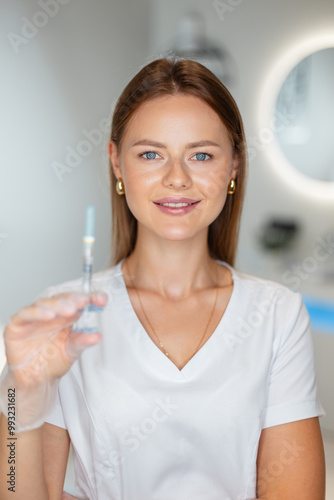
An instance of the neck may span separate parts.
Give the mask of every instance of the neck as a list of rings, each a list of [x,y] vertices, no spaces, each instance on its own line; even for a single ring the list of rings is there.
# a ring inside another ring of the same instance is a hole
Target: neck
[[[139,224],[135,249],[122,268],[126,279],[129,272],[133,283],[136,288],[143,288],[155,291],[164,297],[173,300],[177,300],[189,297],[194,292],[204,288],[213,287],[217,285],[216,271],[217,263],[210,257],[207,242],[207,227],[202,233],[198,233],[194,238],[180,241],[162,239],[151,233],[147,233]]]

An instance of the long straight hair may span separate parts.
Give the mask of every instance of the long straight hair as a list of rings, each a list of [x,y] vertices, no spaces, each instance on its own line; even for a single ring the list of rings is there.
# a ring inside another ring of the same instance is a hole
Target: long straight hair
[[[234,154],[239,158],[239,168],[237,177],[235,194],[227,196],[223,209],[215,220],[210,224],[208,232],[208,247],[211,258],[222,260],[233,266],[235,259],[241,214],[244,196],[246,173],[246,147],[244,130],[241,116],[238,108],[233,98],[227,89],[213,73],[204,66],[194,61],[174,58],[163,58],[154,61],[143,67],[127,85],[117,101],[112,120],[111,139],[120,151],[123,136],[130,119],[140,105],[149,100],[168,95],[182,94],[198,97],[208,104],[218,115],[228,131]],[[114,265],[131,254],[135,246],[137,235],[137,221],[129,209],[125,196],[116,195],[116,179],[110,162],[112,212],[112,220],[111,265]]]

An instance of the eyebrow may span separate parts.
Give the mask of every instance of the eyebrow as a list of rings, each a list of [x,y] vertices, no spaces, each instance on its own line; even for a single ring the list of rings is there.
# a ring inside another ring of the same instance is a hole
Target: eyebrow
[[[132,147],[141,145],[142,146],[151,146],[163,149],[166,149],[167,147],[165,144],[157,142],[152,140],[151,140],[146,139],[135,142],[132,146]],[[190,143],[186,146],[186,149],[192,149],[197,147],[210,146],[221,147],[220,145],[212,141],[208,140],[204,140],[202,141]]]

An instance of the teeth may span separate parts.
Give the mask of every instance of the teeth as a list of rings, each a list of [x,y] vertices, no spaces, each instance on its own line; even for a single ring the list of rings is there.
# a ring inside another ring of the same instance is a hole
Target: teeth
[[[165,206],[174,207],[182,207],[191,205],[191,203],[164,203],[161,205]]]

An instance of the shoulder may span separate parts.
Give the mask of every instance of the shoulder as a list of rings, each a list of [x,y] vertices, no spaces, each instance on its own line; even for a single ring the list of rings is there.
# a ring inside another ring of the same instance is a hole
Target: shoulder
[[[229,268],[232,274],[232,277],[237,293],[244,297],[252,298],[252,301],[257,298],[262,297],[272,300],[280,301],[280,299],[283,301],[300,301],[302,297],[300,293],[292,290],[280,283],[260,277],[246,273],[231,266],[222,261],[221,263]]]
[[[250,275],[235,269],[231,268],[235,288],[234,293],[233,310],[237,316],[234,324],[239,326],[238,337],[252,338],[255,346],[264,352],[266,340],[271,346],[273,360],[279,352],[283,356],[292,356],[293,349],[303,352],[302,356],[307,357],[305,353],[312,353],[312,341],[310,319],[301,294],[290,289],[280,283]],[[251,343],[249,340],[247,345],[250,350]],[[252,333],[259,332],[258,336]]]
[[[286,331],[293,329],[300,323],[302,329],[307,328],[309,324],[309,316],[303,301],[301,293],[292,290],[280,283],[245,273],[230,266],[228,266],[231,271],[234,284],[233,299],[234,306],[238,311],[239,316],[245,318],[257,318],[263,326],[266,322],[264,319],[270,321],[276,333]]]

